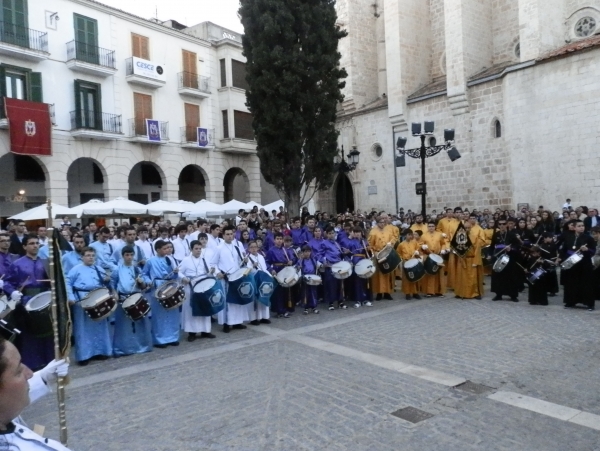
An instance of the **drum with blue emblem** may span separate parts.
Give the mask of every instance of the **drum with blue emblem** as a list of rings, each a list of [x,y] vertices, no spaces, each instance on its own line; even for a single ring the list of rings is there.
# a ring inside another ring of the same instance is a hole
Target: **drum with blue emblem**
[[[268,307],[271,305],[270,300],[274,290],[274,278],[268,273],[259,269],[254,275],[254,279],[256,287],[257,293],[257,297],[258,301]]]
[[[245,305],[254,301],[256,294],[256,286],[254,278],[250,273],[252,271],[248,268],[242,268],[227,276],[229,283],[226,300],[229,303],[241,305]]]
[[[221,284],[215,277],[209,276],[197,280],[193,284],[191,292],[191,297],[190,301],[192,310],[192,316],[211,316],[220,312],[225,308],[225,301],[226,297]]]

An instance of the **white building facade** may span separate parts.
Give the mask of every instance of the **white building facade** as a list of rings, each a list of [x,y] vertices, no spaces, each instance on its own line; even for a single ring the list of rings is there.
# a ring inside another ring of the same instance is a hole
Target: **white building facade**
[[[340,200],[340,176],[329,192],[320,193],[316,207],[326,211],[339,211],[350,204],[356,208],[393,211],[398,207],[420,211],[420,197],[415,194],[415,183],[420,181],[420,161],[407,158],[406,167],[395,167],[395,142],[399,136],[409,137],[407,148],[419,147],[421,141],[410,136],[410,123],[435,120],[438,145],[443,139],[443,128],[453,128],[456,132],[456,145],[462,157],[454,163],[443,153],[427,160],[428,210],[459,206],[474,208],[515,208],[519,203],[558,211],[568,197],[574,205],[597,206],[600,183],[598,175],[600,135],[600,79],[600,0],[337,0],[338,23],[349,33],[340,43],[341,64],[348,72],[343,102],[338,115],[339,142],[348,152],[354,144],[361,153],[359,167],[348,175],[351,198]]]
[[[196,201],[204,198],[219,203],[235,198],[242,201],[261,200],[261,180],[250,116],[245,105],[245,68],[240,35],[208,22],[187,28],[173,21],[162,23],[146,20],[92,1],[84,0],[7,0],[0,16],[0,95],[50,104],[53,118],[52,156],[24,157],[11,154],[7,120],[3,111],[0,126],[0,215],[6,217],[43,202],[49,196],[55,203],[73,206],[94,198],[107,200],[121,196],[145,203],[159,199]],[[146,119],[157,120],[162,138],[157,142],[148,141]],[[207,130],[206,144],[199,148],[197,140],[197,127]]]

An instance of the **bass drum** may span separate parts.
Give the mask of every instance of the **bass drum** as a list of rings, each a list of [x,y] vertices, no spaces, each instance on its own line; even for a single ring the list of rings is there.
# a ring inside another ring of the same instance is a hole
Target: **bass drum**
[[[28,314],[28,330],[36,337],[48,337],[53,335],[53,330],[51,312],[51,292],[43,292],[31,298],[24,307]]]
[[[423,278],[425,274],[425,269],[423,264],[420,259],[410,259],[404,263],[404,273],[410,282],[417,282]]]
[[[439,272],[441,267],[444,266],[444,261],[442,257],[434,253],[428,255],[428,256],[424,263],[424,268],[428,275],[435,275]]]
[[[377,259],[380,271],[384,274],[388,274],[391,273],[400,265],[401,261],[400,257],[394,248],[390,247],[386,247],[377,254]]]

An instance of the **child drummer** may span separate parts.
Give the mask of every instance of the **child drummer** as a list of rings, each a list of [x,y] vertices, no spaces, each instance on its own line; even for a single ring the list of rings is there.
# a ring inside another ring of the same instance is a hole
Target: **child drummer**
[[[331,266],[336,263],[342,261],[342,252],[340,247],[335,238],[336,231],[332,226],[328,226],[325,231],[326,233],[326,239],[321,242],[319,256],[319,260],[324,268],[323,280],[324,290],[324,299],[329,305],[328,310],[335,310],[334,303],[338,302],[339,308],[343,309],[347,308],[342,299],[341,287],[342,281],[334,277],[332,273]]]
[[[253,269],[253,274],[257,271],[262,271],[270,273],[269,268],[263,256],[259,252],[259,246],[255,239],[249,242],[248,247],[248,253],[249,251],[247,266]],[[249,304],[251,309],[250,314],[251,319],[250,324],[257,326],[261,324],[270,324],[270,308],[256,299],[252,304]],[[257,287],[257,298],[258,296],[258,289],[261,287]]]
[[[345,240],[345,244],[352,253],[352,262],[354,266],[361,260],[368,258],[367,249],[367,245],[362,236],[362,229],[359,227],[354,227],[349,233],[349,237]],[[373,306],[369,299],[371,292],[367,288],[368,279],[360,278],[354,270],[350,278],[351,293],[354,299],[354,307],[358,308],[362,306]]]
[[[534,305],[548,305],[548,285],[549,279],[548,272],[542,273],[541,277],[529,284],[528,297],[529,304]],[[537,269],[549,270],[551,265],[543,257],[538,246],[533,246],[529,251],[529,256],[526,261],[526,268],[525,272],[532,275]]]
[[[307,284],[304,278],[301,289],[301,301],[304,307],[304,313],[306,316],[310,312],[316,314],[320,313],[317,307],[317,290],[318,286]],[[319,264],[316,259],[312,255],[312,249],[310,245],[306,244],[301,247],[301,255],[300,266],[303,276],[310,275],[318,275],[319,268]]]
[[[265,260],[270,269],[273,276],[274,277],[286,267],[295,265],[283,246],[284,242],[284,238],[282,232],[275,232],[273,235],[273,244],[268,251]],[[272,298],[272,308],[277,314],[277,318],[288,318],[291,316],[286,305],[289,302],[291,294],[288,288],[283,287],[279,284],[276,284]]]

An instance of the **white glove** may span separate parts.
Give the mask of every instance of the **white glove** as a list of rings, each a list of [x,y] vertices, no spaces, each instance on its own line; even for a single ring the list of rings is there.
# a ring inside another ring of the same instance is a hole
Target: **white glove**
[[[23,296],[23,295],[20,291],[16,290],[12,292],[11,296],[11,300],[15,301],[16,302],[20,302]]]
[[[445,238],[447,238],[447,235],[444,233],[442,233],[442,237]]]
[[[60,360],[53,360],[45,367],[37,372],[47,385],[56,382],[58,376],[63,377],[68,374],[69,363],[66,362],[64,358]]]
[[[425,245],[423,245],[420,247],[424,250],[427,250],[428,248],[428,246],[424,244]]]
[[[418,250],[417,252],[416,250],[413,255],[416,256],[420,255],[419,254]]]
[[[440,253],[443,255],[445,255],[447,252],[448,251],[444,249],[443,251],[442,249]]]
[[[0,290],[2,290],[4,286],[4,282],[3,279],[0,279]]]

